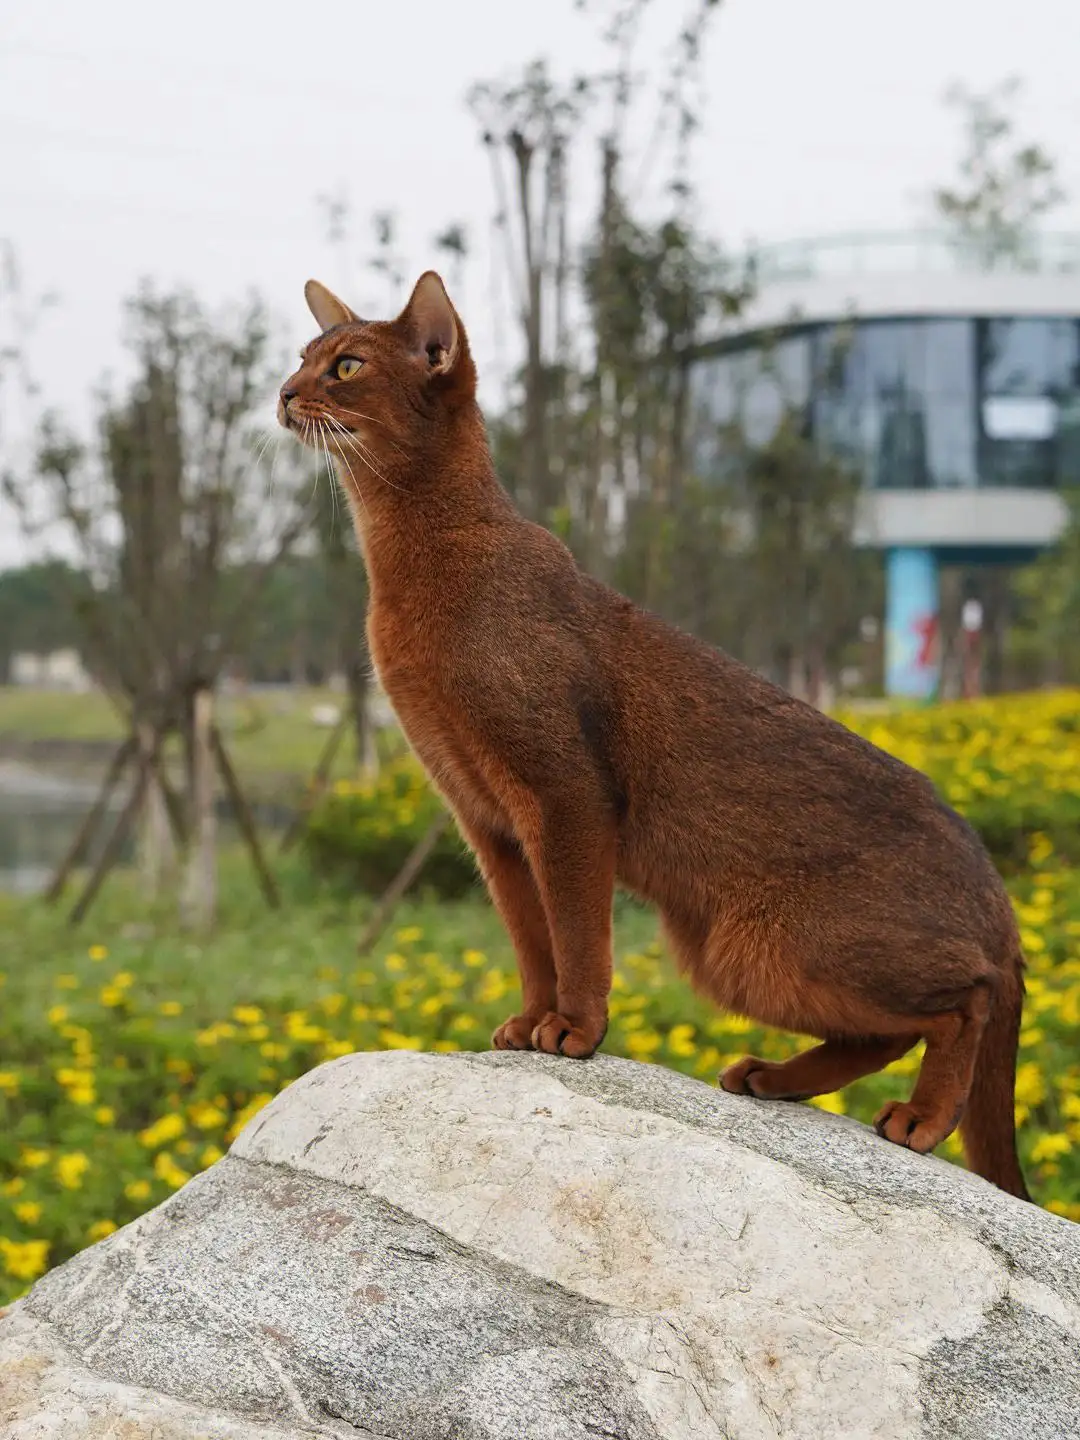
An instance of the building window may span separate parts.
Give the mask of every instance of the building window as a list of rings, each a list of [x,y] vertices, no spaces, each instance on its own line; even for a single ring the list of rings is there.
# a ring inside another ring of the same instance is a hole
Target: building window
[[[1080,376],[1080,328],[1076,321],[1044,318],[988,319],[979,325],[980,436],[979,469],[983,485],[1040,488],[1070,482],[1062,467],[1075,449],[1068,432],[1074,428]]]
[[[707,433],[737,424],[752,445],[766,444],[783,414],[794,410],[806,417],[806,430],[825,448],[855,467],[868,487],[880,489],[971,489],[979,486],[1044,487],[1080,483],[1080,320],[1047,318],[984,319],[926,318],[822,325],[772,341],[760,340],[697,366],[697,454],[705,474],[717,464],[717,442],[708,443]]]

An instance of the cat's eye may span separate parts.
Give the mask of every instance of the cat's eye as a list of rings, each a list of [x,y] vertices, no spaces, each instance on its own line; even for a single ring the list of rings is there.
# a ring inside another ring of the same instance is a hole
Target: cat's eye
[[[337,378],[341,380],[347,380],[353,378],[359,371],[363,362],[355,357],[347,356],[339,359],[336,364],[335,371]]]

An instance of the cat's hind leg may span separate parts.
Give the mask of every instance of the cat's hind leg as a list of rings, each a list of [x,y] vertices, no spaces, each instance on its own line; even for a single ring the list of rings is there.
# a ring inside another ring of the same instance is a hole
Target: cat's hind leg
[[[912,1048],[919,1041],[918,1033],[898,1036],[830,1039],[783,1062],[772,1062],[752,1056],[746,1057],[726,1069],[720,1078],[721,1086],[729,1093],[754,1095],[759,1098],[799,1100],[833,1092],[858,1079],[882,1069]]]

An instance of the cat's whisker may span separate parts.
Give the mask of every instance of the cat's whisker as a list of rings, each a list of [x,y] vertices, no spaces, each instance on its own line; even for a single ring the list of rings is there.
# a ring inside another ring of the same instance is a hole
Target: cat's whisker
[[[268,498],[274,499],[274,477],[275,465],[280,446],[278,437],[268,430],[264,434],[261,440],[254,448],[251,467],[251,471],[260,471],[268,450],[273,446],[273,453],[270,474],[267,489]]]
[[[314,448],[311,441],[314,437],[314,424],[306,416],[302,422],[301,438],[303,444],[309,448]],[[307,502],[308,507],[313,504],[317,491],[319,481],[318,464],[316,460],[311,489]]]
[[[374,416],[361,412],[357,412],[338,405],[337,408],[340,413],[374,424],[387,428],[386,422]],[[398,453],[406,458],[407,454],[405,449],[393,439],[388,437],[388,441]]]
[[[384,484],[404,494],[410,493],[406,488],[395,484],[376,462],[372,451],[358,435],[349,431],[339,422],[330,417],[332,422],[341,433],[341,437],[353,450],[373,474]]]
[[[356,438],[350,432],[332,417],[328,417],[328,423],[335,429],[334,438],[340,447],[343,441],[362,463],[369,464],[354,442]],[[339,448],[339,457],[348,469],[350,477],[354,482],[352,488],[367,513],[367,507],[360,487],[355,484],[352,465]]]
[[[401,487],[394,484],[385,474],[375,462],[371,452],[359,438],[339,425],[340,434],[337,438],[349,447],[352,451],[375,477],[390,488],[398,489],[403,493],[409,493]]]

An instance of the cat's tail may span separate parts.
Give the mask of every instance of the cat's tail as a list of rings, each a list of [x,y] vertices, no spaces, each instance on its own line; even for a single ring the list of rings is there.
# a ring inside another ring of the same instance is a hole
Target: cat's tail
[[[973,1080],[960,1128],[969,1167],[1001,1189],[1024,1200],[1031,1200],[1019,1162],[1016,1145],[1015,1118],[1016,1061],[1024,995],[1023,958],[1018,954],[1006,968],[994,997],[977,1054]]]

